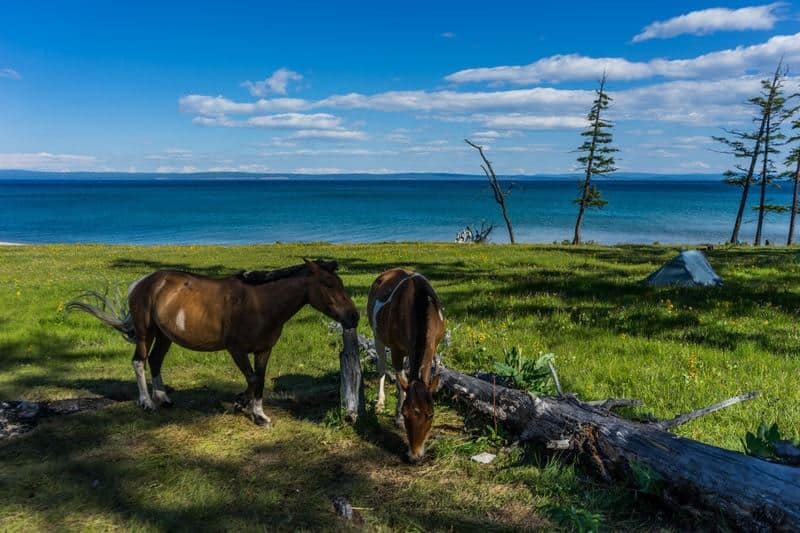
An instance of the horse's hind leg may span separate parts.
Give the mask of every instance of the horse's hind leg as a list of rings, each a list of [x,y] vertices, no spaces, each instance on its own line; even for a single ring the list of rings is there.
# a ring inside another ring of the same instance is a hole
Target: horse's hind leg
[[[150,369],[152,380],[152,398],[156,404],[166,407],[171,407],[173,404],[167,393],[161,377],[161,369],[164,358],[172,343],[171,340],[162,334],[156,336],[155,342],[149,356]]]
[[[137,339],[135,351],[132,360],[132,364],[136,377],[139,394],[138,404],[146,410],[155,410],[155,406],[148,392],[144,367],[148,357],[148,352],[153,341],[152,335],[148,335],[139,337],[137,334]]]

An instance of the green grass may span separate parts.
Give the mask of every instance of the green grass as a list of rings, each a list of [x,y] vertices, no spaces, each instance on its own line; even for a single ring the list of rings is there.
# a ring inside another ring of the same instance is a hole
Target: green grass
[[[0,399],[49,399],[99,395],[126,400],[108,408],[44,421],[33,433],[0,443],[0,529],[21,531],[61,529],[84,530],[278,529],[477,530],[553,529],[566,516],[599,516],[604,529],[681,528],[628,488],[610,488],[581,474],[577,467],[543,459],[533,448],[504,449],[495,463],[485,466],[468,461],[471,454],[501,445],[477,420],[465,427],[462,418],[444,403],[438,405],[429,460],[418,468],[403,464],[404,437],[393,427],[390,415],[369,415],[356,428],[337,423],[337,338],[328,332],[326,317],[306,308],[287,325],[269,363],[267,409],[276,427],[263,431],[232,410],[233,396],[244,388],[243,379],[226,353],[200,354],[173,346],[165,361],[163,374],[177,407],[148,414],[133,406],[136,388],[129,362],[133,347],[86,315],[64,315],[62,304],[81,289],[123,286],[157,268],[179,268],[219,276],[244,268],[271,268],[297,263],[302,256],[338,258],[342,277],[359,307],[363,309],[369,285],[379,272],[394,265],[416,268],[430,278],[443,300],[453,343],[443,352],[447,364],[466,371],[488,368],[514,345],[530,355],[554,351],[563,387],[585,398],[628,397],[644,400],[644,412],[664,419],[748,390],[761,390],[761,397],[685,425],[678,434],[740,451],[742,437],[762,420],[776,423],[790,435],[800,427],[800,326],[800,263],[796,249],[717,248],[707,254],[727,285],[708,290],[649,289],[637,282],[677,251],[666,247],[467,246],[412,243],[336,246],[324,244],[220,247],[41,246],[0,248]],[[331,497],[343,495],[358,509],[363,523],[345,523],[332,512]],[[374,398],[376,379],[370,368],[367,396]]]

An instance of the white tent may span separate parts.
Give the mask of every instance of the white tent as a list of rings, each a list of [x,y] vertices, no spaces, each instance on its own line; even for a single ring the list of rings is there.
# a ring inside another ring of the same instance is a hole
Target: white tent
[[[701,251],[695,250],[688,250],[681,253],[645,279],[644,283],[651,286],[680,286],[685,287],[708,286],[715,286],[722,285],[723,281],[715,272]]]

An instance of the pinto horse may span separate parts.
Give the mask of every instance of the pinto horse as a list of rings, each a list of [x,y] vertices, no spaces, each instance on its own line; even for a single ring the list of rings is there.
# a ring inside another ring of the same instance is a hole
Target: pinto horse
[[[390,348],[393,366],[396,371],[398,396],[396,418],[397,425],[405,428],[409,442],[408,459],[414,464],[423,457],[425,443],[430,433],[434,411],[433,394],[438,387],[439,376],[431,376],[434,356],[445,331],[441,302],[429,282],[421,274],[401,269],[392,269],[381,274],[374,282],[369,292],[367,310],[374,335],[378,358],[379,386],[376,411],[382,411],[385,403],[384,384],[385,380],[386,348]],[[404,372],[404,360],[407,356],[409,363],[409,375]]]
[[[116,311],[106,297],[94,292],[83,293],[100,299],[103,305],[102,309],[80,300],[72,300],[66,308],[88,312],[121,333],[136,346],[132,361],[139,392],[139,405],[148,410],[154,410],[157,405],[172,406],[161,378],[161,368],[165,355],[173,342],[188,349],[205,352],[227,350],[246,379],[247,386],[243,408],[257,425],[270,426],[272,420],[264,413],[262,402],[266,368],[272,349],[278,341],[285,323],[307,304],[342,324],[345,329],[357,327],[359,315],[340,278],[335,273],[338,263],[304,260],[304,264],[268,272],[242,272],[230,277],[219,279],[178,271],[163,270],[155,272],[135,282],[128,291],[128,313],[124,315]],[[144,368],[149,360],[152,381],[152,398],[148,393]],[[249,353],[254,353],[254,369],[249,360]]]

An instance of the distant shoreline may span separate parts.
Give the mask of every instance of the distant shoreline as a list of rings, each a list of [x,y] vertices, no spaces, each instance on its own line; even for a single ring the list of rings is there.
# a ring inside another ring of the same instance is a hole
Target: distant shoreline
[[[426,182],[437,181],[485,181],[485,176],[481,174],[470,174],[427,172],[371,173],[339,173],[317,174],[285,173],[214,172],[175,173],[139,172],[60,172],[0,169],[0,182],[29,180],[54,181],[192,181],[274,181],[278,182],[329,181],[365,181],[369,182],[414,181]],[[723,181],[722,173],[712,173],[664,174],[641,172],[617,172],[611,175],[595,177],[601,181],[643,181],[650,182]],[[504,174],[499,177],[504,181],[569,181],[581,179],[582,175],[571,173],[543,173],[539,174]]]

